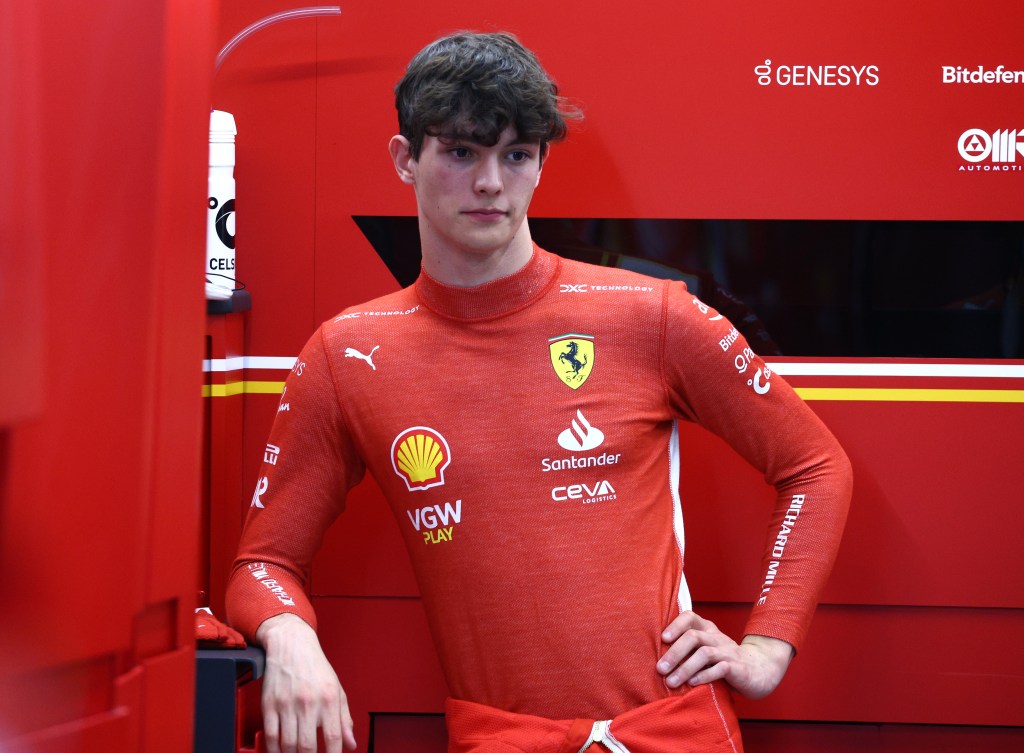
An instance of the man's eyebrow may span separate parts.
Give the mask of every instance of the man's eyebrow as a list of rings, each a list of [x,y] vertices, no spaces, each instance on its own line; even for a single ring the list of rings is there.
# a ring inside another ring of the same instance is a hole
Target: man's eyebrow
[[[519,140],[515,140],[502,145],[502,148],[522,148],[526,147],[533,148],[539,148],[541,145],[539,141]]]
[[[505,149],[512,148],[541,148],[541,143],[536,141],[522,140],[517,140],[506,143],[497,142],[489,146],[477,140],[470,135],[448,134],[441,134],[435,137],[439,141],[446,146],[467,145],[471,145],[489,148],[495,146]]]
[[[473,138],[471,134],[447,133],[437,134],[436,138],[443,143],[447,144],[464,143],[468,143],[480,145],[482,146],[481,142]]]

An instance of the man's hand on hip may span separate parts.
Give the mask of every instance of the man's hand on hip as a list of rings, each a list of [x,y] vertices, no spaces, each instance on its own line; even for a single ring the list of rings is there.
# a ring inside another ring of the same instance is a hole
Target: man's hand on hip
[[[663,630],[662,639],[670,647],[659,660],[656,669],[669,687],[676,688],[684,684],[699,685],[722,679],[744,696],[756,699],[766,696],[774,690],[781,681],[794,654],[794,647],[784,641],[766,636],[748,635],[738,644],[709,621],[691,611],[682,613]]]
[[[333,669],[325,657],[315,632],[309,624],[293,614],[281,614],[264,621],[258,628],[256,638],[267,654],[262,693],[264,732],[269,753],[315,753],[317,746],[317,729],[322,728],[327,753],[341,753],[343,747],[352,750],[356,747],[352,721],[345,694]]]

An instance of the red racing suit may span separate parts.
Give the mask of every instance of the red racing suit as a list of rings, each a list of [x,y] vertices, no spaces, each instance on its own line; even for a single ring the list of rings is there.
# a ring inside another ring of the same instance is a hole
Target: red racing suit
[[[750,583],[754,605],[745,632],[779,638],[799,648],[838,547],[852,486],[849,465],[839,445],[803,401],[756,356],[731,324],[675,282],[564,260],[537,248],[526,267],[509,276],[475,288],[447,287],[423,273],[414,286],[347,310],[321,326],[304,348],[290,375],[274,425],[228,591],[228,617],[250,640],[263,619],[292,611],[316,627],[305,591],[310,565],[324,532],[343,510],[346,492],[370,470],[394,511],[410,554],[439,656],[453,698],[544,718],[607,720],[648,703],[690,692],[667,687],[655,670],[664,627],[692,602],[684,574],[685,542],[678,481],[680,421],[694,421],[722,437],[778,490],[764,561],[764,582]]]

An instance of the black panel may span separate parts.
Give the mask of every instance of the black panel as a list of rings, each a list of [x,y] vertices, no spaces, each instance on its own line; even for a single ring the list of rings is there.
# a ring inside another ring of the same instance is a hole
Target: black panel
[[[956,222],[626,219],[606,218],[531,218],[531,233],[540,246],[566,257],[598,264],[628,268],[657,276],[684,279],[696,294],[729,316],[762,355],[877,357],[1024,358],[1022,287],[1024,283],[1024,224],[1017,222]],[[402,286],[411,284],[418,273],[420,258],[416,217],[356,217],[354,219]]]

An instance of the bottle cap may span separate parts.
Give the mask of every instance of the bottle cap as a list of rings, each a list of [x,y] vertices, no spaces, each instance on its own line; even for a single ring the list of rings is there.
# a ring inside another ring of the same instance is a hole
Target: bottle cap
[[[235,138],[237,132],[234,119],[232,114],[224,111],[212,110],[210,115],[209,146],[209,163],[210,167],[219,166],[235,166]]]

